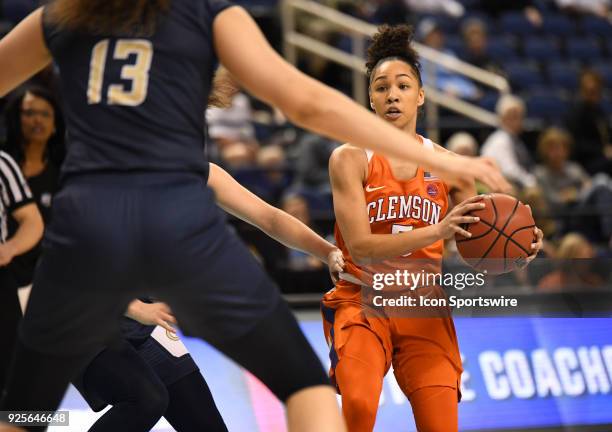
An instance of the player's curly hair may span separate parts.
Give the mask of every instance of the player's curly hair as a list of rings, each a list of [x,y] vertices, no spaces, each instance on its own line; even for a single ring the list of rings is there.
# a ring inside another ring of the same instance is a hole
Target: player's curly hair
[[[151,35],[155,30],[160,14],[167,13],[170,7],[171,0],[56,0],[49,5],[47,19],[59,26],[70,30],[83,31],[94,34],[111,35],[128,35],[132,36],[141,35]]]
[[[392,26],[384,24],[378,28],[378,32],[374,35],[371,43],[367,51],[367,60],[366,65],[368,78],[370,83],[378,66],[384,61],[394,59],[403,61],[409,65],[413,70],[419,83],[422,87],[419,58],[418,54],[412,46],[414,31],[413,27],[405,24]]]

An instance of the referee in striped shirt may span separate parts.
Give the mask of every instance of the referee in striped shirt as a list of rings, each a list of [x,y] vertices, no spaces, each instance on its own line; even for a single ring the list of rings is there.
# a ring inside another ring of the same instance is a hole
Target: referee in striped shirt
[[[21,314],[17,292],[17,284],[11,275],[8,266],[14,257],[23,254],[35,246],[43,235],[43,222],[27,183],[15,161],[6,152],[0,151],[0,329],[2,329],[2,336],[0,344],[0,396],[4,390],[9,364],[16,339],[17,327]],[[12,237],[8,238],[7,224],[10,216],[18,223],[18,229]]]

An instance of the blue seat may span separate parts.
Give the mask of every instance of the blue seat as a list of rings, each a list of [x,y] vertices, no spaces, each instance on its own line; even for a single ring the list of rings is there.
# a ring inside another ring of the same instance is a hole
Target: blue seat
[[[458,19],[454,18],[447,15],[438,14],[433,16],[432,16],[435,20],[438,25],[441,29],[446,35],[456,34],[458,30]]]
[[[602,55],[601,47],[598,40],[590,37],[586,37],[584,38],[571,38],[567,40],[567,53],[569,58],[589,62],[600,59]]]
[[[512,60],[518,57],[516,49],[516,45],[514,41],[507,37],[490,37],[487,44],[487,54],[493,59],[500,62]]]
[[[602,107],[604,111],[607,115],[612,115],[612,100],[607,98],[604,98],[602,101]]]
[[[19,22],[27,16],[31,12],[37,8],[38,2],[34,0],[4,0],[2,4],[4,5],[0,4],[0,15],[3,19],[15,24]]]
[[[607,62],[599,62],[592,65],[593,69],[601,75],[605,82],[608,87],[612,87],[612,60]]]
[[[495,92],[488,92],[478,101],[478,105],[483,108],[490,111],[495,111],[495,109],[497,102],[499,98],[499,93]]]
[[[604,19],[594,16],[583,16],[581,23],[581,27],[584,34],[590,35],[594,35],[604,37],[612,37],[612,24],[608,21]]]
[[[447,36],[445,42],[445,48],[451,50],[456,56],[462,57],[465,50],[465,45],[462,37],[458,36]]]
[[[607,56],[608,58],[612,58],[612,39],[611,39],[607,41],[606,40],[606,45],[605,47],[607,51]]]
[[[336,47],[341,50],[350,53],[352,53],[352,39],[350,36],[346,35],[341,35],[337,41],[336,42]]]
[[[564,15],[556,14],[547,14],[543,16],[542,30],[543,32],[550,35],[561,36],[574,36],[578,31],[577,25],[575,21],[571,19]]]
[[[0,20],[0,38],[4,37],[7,34],[11,31],[14,25],[14,24],[8,21],[2,20]]]
[[[509,62],[504,64],[503,67],[510,81],[513,90],[526,90],[543,84],[543,80],[542,75],[538,68],[535,64],[522,61],[518,62]]]
[[[547,38],[540,38],[532,37],[525,40],[524,47],[525,56],[534,60],[545,61],[556,60],[560,58],[560,50],[558,44],[554,40]]]
[[[315,189],[304,187],[291,191],[300,195],[308,202],[308,206],[312,216],[315,217],[325,215],[333,215],[333,201],[331,193],[319,191]]]
[[[466,11],[478,7],[480,0],[459,0],[459,4],[460,2],[466,9]]]
[[[550,84],[556,87],[570,90],[574,90],[578,88],[580,69],[578,66],[564,62],[556,62],[548,65],[548,73]]]
[[[420,23],[426,20],[429,20],[435,23],[442,31],[446,35],[453,35],[457,33],[458,29],[458,20],[452,17],[442,14],[423,13],[416,15],[415,23]]]
[[[522,36],[534,34],[536,32],[536,28],[531,24],[522,12],[508,12],[501,17],[500,24],[501,27],[504,32]]]
[[[531,93],[528,97],[526,101],[528,117],[533,118],[544,119],[555,122],[559,122],[567,115],[569,108],[569,104],[566,99],[562,98],[559,94],[552,90],[549,91],[543,90]]]

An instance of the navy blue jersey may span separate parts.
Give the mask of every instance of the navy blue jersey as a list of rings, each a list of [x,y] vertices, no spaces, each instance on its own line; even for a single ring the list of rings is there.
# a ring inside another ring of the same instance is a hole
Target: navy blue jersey
[[[60,71],[62,91],[68,128],[68,153],[62,169],[64,175],[95,171],[196,171],[208,174],[208,165],[204,153],[204,114],[217,60],[213,45],[212,24],[217,14],[232,4],[225,0],[172,0],[169,12],[161,17],[154,35],[147,37],[96,36],[59,29],[45,15],[44,32],[46,42]]]

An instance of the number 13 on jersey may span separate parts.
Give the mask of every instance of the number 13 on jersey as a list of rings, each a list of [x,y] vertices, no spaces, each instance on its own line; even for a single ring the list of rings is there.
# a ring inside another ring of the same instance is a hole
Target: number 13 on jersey
[[[144,102],[147,95],[149,79],[149,71],[152,63],[153,51],[152,43],[144,39],[118,39],[115,43],[115,47],[112,60],[127,60],[130,55],[135,55],[135,62],[131,64],[125,64],[121,70],[120,79],[131,81],[131,88],[128,92],[123,84],[109,84],[105,103],[112,105],[137,106]],[[102,102],[102,93],[104,74],[110,42],[109,38],[96,43],[92,50],[89,75],[87,96],[89,104],[97,104]]]

